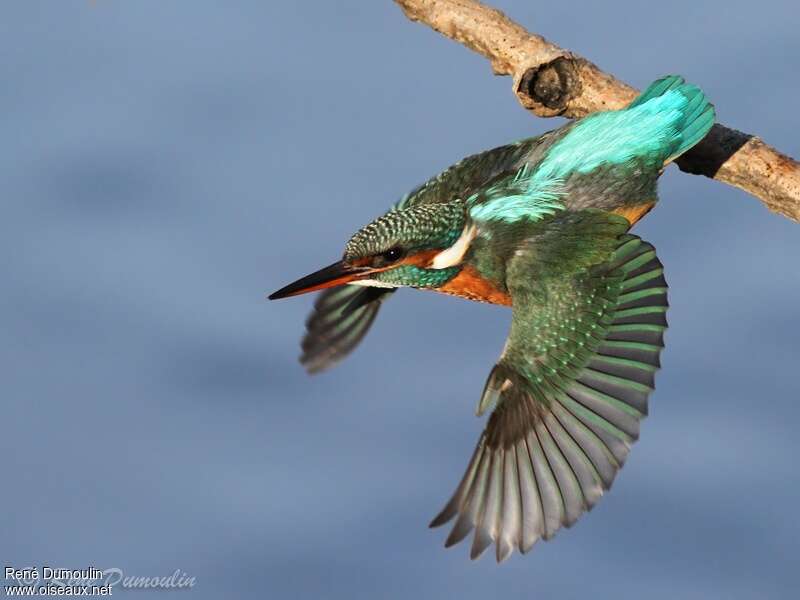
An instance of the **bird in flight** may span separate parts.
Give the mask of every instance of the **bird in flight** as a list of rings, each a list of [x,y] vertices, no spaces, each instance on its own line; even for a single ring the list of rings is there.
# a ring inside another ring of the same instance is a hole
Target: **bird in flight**
[[[300,361],[311,374],[329,368],[349,354],[365,335],[383,303],[399,287],[433,290],[473,300],[512,307],[510,334],[498,360],[490,372],[477,406],[477,414],[491,413],[463,477],[451,499],[431,523],[432,528],[456,519],[444,545],[455,545],[475,530],[470,554],[473,560],[494,542],[499,563],[516,549],[525,554],[538,539],[550,539],[561,526],[569,527],[609,489],[639,431],[639,421],[645,416],[666,328],[667,286],[654,246],[627,232],[657,201],[657,180],[666,165],[698,143],[712,127],[716,113],[700,89],[675,75],[656,80],[625,109],[595,113],[544,134],[467,157],[402,197],[389,211],[354,234],[345,247],[342,259],[271,294],[271,300],[323,289],[307,322]]]

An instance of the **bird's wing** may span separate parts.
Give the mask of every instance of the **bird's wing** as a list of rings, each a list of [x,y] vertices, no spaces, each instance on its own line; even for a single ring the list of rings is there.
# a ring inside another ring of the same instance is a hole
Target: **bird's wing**
[[[476,558],[494,541],[498,563],[516,549],[527,552],[539,538],[550,539],[561,526],[571,526],[609,488],[639,431],[639,422],[646,414],[666,324],[667,286],[653,246],[624,231],[627,226],[619,217],[596,211],[560,215],[561,229],[550,228],[525,240],[508,263],[507,282],[513,301],[512,327],[504,351],[488,378],[477,413],[494,408],[463,478],[448,504],[430,525],[439,526],[457,517],[445,546],[459,542],[475,528],[471,557]]]
[[[373,322],[383,301],[395,290],[390,288],[379,288],[345,285],[326,290],[320,293],[306,322],[306,333],[301,343],[302,351],[300,361],[310,374],[323,371],[335,365],[347,356],[363,339]]]
[[[477,191],[466,199],[470,218],[477,222],[500,222],[511,223],[521,221],[536,221],[565,209],[563,199],[567,192],[562,179],[551,177],[538,177],[538,168],[527,162],[513,173],[506,173],[496,179],[492,184]]]
[[[403,197],[393,209],[398,209],[425,204],[450,202],[456,199],[465,199],[477,193],[484,188],[501,179],[513,178],[524,162],[537,162],[543,150],[559,136],[557,131],[547,133],[541,136],[525,139],[466,157],[417,187]]]

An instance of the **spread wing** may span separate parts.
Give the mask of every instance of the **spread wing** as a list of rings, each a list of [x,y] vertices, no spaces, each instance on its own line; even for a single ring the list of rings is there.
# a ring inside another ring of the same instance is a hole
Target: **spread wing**
[[[639,432],[639,422],[647,413],[647,399],[652,390],[666,323],[667,287],[653,246],[624,231],[627,224],[608,214],[594,211],[561,216],[560,225],[525,239],[508,262],[507,282],[513,301],[512,327],[504,351],[488,378],[477,413],[494,408],[462,480],[448,504],[430,525],[435,527],[457,518],[445,546],[456,544],[476,529],[470,557],[476,558],[494,541],[498,563],[508,557],[515,548],[526,553],[539,538],[550,539],[562,525],[569,527],[609,489]]]
[[[301,343],[302,351],[300,361],[311,375],[334,366],[354,350],[367,333],[377,315],[382,302],[395,290],[388,288],[374,288],[345,285],[326,290],[320,293],[306,322],[307,331]]]

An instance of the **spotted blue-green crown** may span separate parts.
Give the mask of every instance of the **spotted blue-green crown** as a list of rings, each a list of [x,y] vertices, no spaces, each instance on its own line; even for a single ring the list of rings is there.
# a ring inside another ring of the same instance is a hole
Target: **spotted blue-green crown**
[[[344,255],[345,261],[379,254],[399,245],[407,253],[429,249],[446,248],[454,243],[463,230],[465,218],[464,204],[460,201],[418,206],[391,211],[362,228],[347,243]]]

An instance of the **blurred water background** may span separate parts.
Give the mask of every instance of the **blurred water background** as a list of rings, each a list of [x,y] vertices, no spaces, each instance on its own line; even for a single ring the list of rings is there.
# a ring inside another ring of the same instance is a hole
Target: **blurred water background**
[[[670,331],[649,419],[625,468],[607,497],[572,529],[497,568],[491,556],[470,564],[465,546],[443,550],[444,531],[425,528],[459,481],[483,422],[473,417],[474,404],[507,333],[508,311],[431,294],[402,291],[388,304],[362,348],[335,371],[309,379],[295,361],[310,297],[268,304],[264,294],[338,257],[348,236],[415,184],[468,154],[556,127],[561,121],[533,119],[516,104],[507,78],[493,78],[484,59],[406,19],[392,2],[26,1],[6,2],[0,24],[1,207],[0,332],[3,491],[0,495],[0,560],[4,565],[120,568],[127,574],[154,576],[182,570],[198,580],[190,597],[323,598],[796,598],[800,529],[798,329],[800,229],[738,190],[670,168],[661,182],[661,204],[635,231],[657,246],[671,285]],[[800,57],[799,10],[795,2],[546,3],[495,1],[516,20],[640,87],[665,73],[681,73],[708,93],[722,122],[758,135],[788,154],[800,156],[797,65]],[[138,592],[138,598],[171,594]]]

